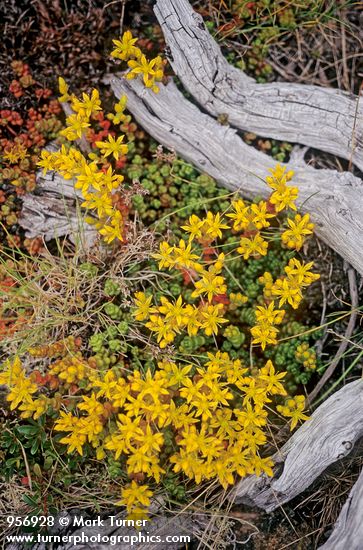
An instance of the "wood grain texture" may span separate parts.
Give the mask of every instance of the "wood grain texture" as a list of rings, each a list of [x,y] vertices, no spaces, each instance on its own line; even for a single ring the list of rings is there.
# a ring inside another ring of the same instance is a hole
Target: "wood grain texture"
[[[321,546],[318,550],[361,550],[363,547],[363,523],[362,519],[363,493],[363,470],[350,493],[340,513],[334,528],[333,532],[326,543]]]
[[[301,426],[274,457],[276,473],[272,479],[264,475],[260,477],[250,476],[240,481],[230,494],[230,499],[237,503],[244,503],[260,507],[269,512],[294,498],[310,486],[328,466],[349,454],[357,440],[363,436],[363,378],[348,384],[334,394],[315,410],[310,419]]]
[[[349,159],[363,171],[363,100],[359,102],[358,97],[339,90],[310,85],[276,82],[264,84],[259,84],[238,69],[228,64],[219,47],[207,30],[200,15],[195,13],[187,0],[157,0],[154,10],[164,34],[167,44],[170,49],[169,62],[184,86],[206,111],[216,117],[221,114],[227,114],[230,125],[243,130],[253,132],[258,135],[305,145]]]
[[[160,94],[155,94],[144,87],[138,79],[128,80],[114,76],[108,79],[116,96],[128,95],[128,108],[139,124],[160,143],[168,148],[173,149],[182,157],[202,171],[208,173],[224,186],[233,191],[239,190],[244,197],[253,199],[256,195],[266,198],[269,196],[270,190],[264,181],[269,169],[275,166],[276,162],[270,157],[245,144],[234,129],[219,124],[215,119],[200,111],[198,107],[187,101],[171,80],[166,86],[160,85]],[[310,213],[318,236],[341,255],[363,275],[363,252],[361,244],[363,240],[363,181],[347,172],[339,173],[333,170],[318,170],[308,166],[298,155],[285,165],[296,172],[294,181],[299,188],[298,206],[301,211]]]
[[[72,180],[65,180],[54,172],[49,172],[44,176],[40,171],[37,175],[37,186],[35,192],[26,194],[22,197],[23,204],[19,222],[20,226],[26,230],[26,237],[31,238],[41,236],[48,240],[68,235],[73,242],[80,239],[86,247],[92,246],[98,236],[96,230],[85,222],[80,214],[79,203],[80,194],[76,191]]]

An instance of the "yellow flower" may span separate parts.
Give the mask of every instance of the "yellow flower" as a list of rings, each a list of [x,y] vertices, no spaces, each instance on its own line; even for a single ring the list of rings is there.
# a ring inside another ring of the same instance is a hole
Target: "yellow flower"
[[[273,476],[273,472],[272,468],[274,464],[271,458],[268,457],[262,458],[257,455],[254,455],[253,460],[252,459],[251,464],[254,470],[254,472],[256,476],[260,476],[262,472],[266,473],[267,475],[271,477]]]
[[[161,57],[159,56],[149,61],[147,59],[145,55],[141,54],[138,59],[128,61],[128,65],[131,70],[127,73],[126,78],[128,79],[132,79],[139,74],[143,74],[143,81],[146,87],[152,88],[155,93],[159,92],[159,88],[155,85],[155,81],[161,81],[163,77],[163,66]]]
[[[116,140],[109,133],[108,137],[108,141],[96,141],[96,146],[100,149],[103,156],[106,157],[112,154],[115,159],[118,160],[120,155],[124,155],[128,152],[128,148],[127,144],[122,143],[125,137],[124,135],[119,136]]]
[[[229,309],[234,310],[243,305],[248,301],[248,297],[239,292],[235,293],[233,292],[229,294],[229,298],[230,302]]]
[[[37,399],[33,400],[33,399],[28,400],[24,402],[20,405],[19,410],[24,411],[20,414],[22,418],[27,418],[31,417],[35,420],[39,419],[47,410],[49,405],[49,400],[46,396],[42,395]]]
[[[284,186],[288,180],[289,182],[294,175],[294,171],[290,171],[286,172],[286,167],[282,167],[279,163],[272,169],[268,169],[272,176],[267,176],[266,179],[267,184],[274,190],[278,189],[281,185],[281,182]]]
[[[185,380],[189,378],[189,374],[192,368],[192,365],[187,365],[183,367],[178,367],[175,363],[166,361],[167,362],[158,363],[159,368],[163,369],[167,373],[168,385],[173,386],[179,386],[184,384]]]
[[[266,425],[267,421],[267,413],[264,409],[259,406],[254,406],[248,401],[243,409],[235,409],[233,411],[237,418],[238,424],[244,429],[252,429]]]
[[[228,213],[226,217],[230,217],[233,221],[233,229],[237,231],[247,229],[249,225],[253,220],[255,216],[251,211],[249,206],[247,206],[243,200],[241,199],[232,202],[232,209],[235,211],[232,213]]]
[[[177,300],[173,303],[169,302],[167,298],[161,296],[161,301],[162,305],[158,307],[159,312],[164,315],[167,323],[174,328],[183,326],[185,323],[185,311],[184,306],[182,300],[182,296],[179,296]]]
[[[58,77],[58,85],[61,96],[58,98],[59,102],[66,102],[70,100],[72,98],[71,97],[68,93],[68,86],[65,81],[64,78],[60,77]]]
[[[188,224],[180,227],[190,234],[190,240],[193,240],[195,238],[199,239],[202,235],[202,228],[204,224],[204,221],[202,220],[197,216],[193,214],[189,218],[189,226]]]
[[[119,421],[117,423],[117,432],[122,435],[123,439],[130,450],[133,446],[134,438],[139,435],[140,437],[143,433],[143,431],[140,427],[141,417],[139,416],[132,418],[124,414],[118,414]]]
[[[205,332],[207,336],[211,336],[213,334],[217,334],[219,325],[229,321],[220,316],[220,314],[223,309],[223,304],[219,304],[211,305],[213,304],[208,304],[201,309],[201,313],[203,320],[201,325]]]
[[[309,344],[306,342],[296,347],[295,357],[299,362],[303,364],[306,369],[312,370],[316,370],[316,353],[313,349],[309,348]]]
[[[147,425],[142,435],[135,435],[134,440],[136,442],[140,445],[139,450],[140,452],[149,453],[155,452],[159,453],[164,442],[164,435],[160,432],[155,432],[151,429],[150,425]]]
[[[123,406],[130,392],[130,387],[128,383],[122,378],[117,379],[117,384],[115,387],[112,391],[112,404],[113,406],[118,408]]]
[[[240,245],[236,251],[242,255],[244,259],[248,259],[252,255],[254,256],[263,255],[263,256],[267,254],[268,242],[263,239],[259,232],[251,239],[244,237],[240,238]]]
[[[270,197],[269,201],[274,204],[277,212],[279,212],[286,208],[290,208],[294,210],[297,209],[294,201],[298,198],[298,190],[296,187],[292,187],[286,186],[283,190],[279,191],[275,191]]]
[[[224,253],[220,253],[214,263],[209,266],[208,271],[210,273],[215,275],[221,273],[223,269],[225,261],[225,255]],[[202,271],[201,269],[201,273],[204,273],[203,269]]]
[[[108,192],[112,192],[113,190],[118,189],[124,178],[121,174],[114,174],[111,166],[110,165],[106,172],[101,172],[101,177],[97,183],[93,184],[95,189],[100,191],[106,188]]]
[[[289,280],[297,285],[304,287],[304,286],[308,286],[313,282],[319,279],[320,275],[309,271],[313,266],[313,261],[306,264],[302,263],[295,258],[291,258],[288,265],[284,268]]]
[[[90,415],[102,415],[104,412],[104,408],[103,404],[98,401],[94,392],[93,391],[90,397],[83,395],[83,402],[82,402],[77,405],[78,409],[83,410],[85,410]]]
[[[48,151],[42,149],[40,157],[40,160],[38,160],[37,165],[43,168],[43,175],[45,175],[47,171],[54,170],[54,161],[52,153]]]
[[[241,384],[237,386],[244,392],[245,396],[244,395],[243,405],[245,405],[252,400],[257,406],[262,407],[267,403],[272,401],[267,397],[267,393],[266,388],[258,384],[255,379],[250,377],[246,380],[246,384],[242,386]]]
[[[161,316],[155,315],[151,315],[150,320],[145,326],[157,334],[157,341],[161,348],[165,348],[169,344],[173,342],[175,338],[175,333],[165,321]]]
[[[267,323],[262,323],[264,324],[259,324],[251,328],[251,334],[253,337],[252,344],[260,344],[263,350],[264,350],[267,344],[271,344],[275,345],[277,342],[276,336],[279,330]]]
[[[85,197],[91,186],[95,188],[99,187],[99,183],[103,178],[103,173],[99,171],[98,167],[96,163],[89,163],[85,162],[83,166],[80,174],[76,177],[75,188],[81,190],[83,196]]]
[[[152,306],[151,308],[152,296],[147,297],[144,292],[136,292],[134,296],[135,296],[135,305],[137,306],[133,314],[138,321],[142,321],[149,318],[150,313],[157,311]]]
[[[284,303],[288,302],[296,310],[302,299],[302,294],[300,288],[286,278],[284,279],[277,279],[271,289],[272,295],[280,298],[279,303],[280,308]]]
[[[86,436],[78,432],[74,432],[69,435],[66,436],[61,439],[60,438],[60,443],[62,443],[66,445],[68,445],[67,453],[70,454],[74,452],[74,450],[78,450],[77,451],[82,457],[83,453],[83,446],[86,442]]]
[[[174,253],[174,261],[175,265],[186,268],[190,268],[194,266],[194,260],[198,259],[198,255],[192,253],[191,248],[191,242],[187,246],[184,240],[179,240],[179,247],[174,247],[173,251]]]
[[[137,42],[137,38],[133,38],[132,34],[129,30],[123,33],[121,40],[113,40],[113,44],[117,47],[111,52],[111,56],[123,60],[127,60],[129,57],[137,55],[141,51],[133,45]]]
[[[5,368],[3,372],[0,372],[0,385],[6,385],[10,387],[19,382],[19,380],[25,378],[25,372],[23,368],[20,360],[18,356],[16,356],[12,363],[10,359],[7,359],[4,365]]]
[[[78,420],[79,419],[71,414],[73,413],[61,411],[60,414],[59,418],[56,420],[54,428],[55,431],[73,431],[77,423]]]
[[[11,403],[10,410],[14,410],[21,403],[26,403],[27,401],[31,401],[31,395],[35,393],[38,389],[36,385],[30,380],[24,376],[18,379],[12,386],[8,395],[6,399]]]
[[[86,200],[80,205],[88,209],[93,209],[97,211],[97,216],[101,219],[106,216],[110,216],[114,213],[114,209],[111,197],[106,193],[94,192],[96,193],[91,193],[86,195]]]
[[[67,127],[59,132],[61,136],[62,134],[67,139],[71,141],[81,138],[85,130],[90,127],[90,123],[80,114],[73,114],[66,118]]]
[[[259,372],[258,380],[263,381],[266,386],[266,390],[272,394],[287,395],[287,393],[280,381],[286,376],[287,372],[276,373],[272,361],[268,360],[263,368]]]
[[[293,430],[300,421],[308,420],[310,418],[304,414],[305,404],[305,398],[303,395],[299,395],[292,398],[288,399],[284,406],[278,405],[276,408],[282,415],[291,418],[291,425],[290,429]]]
[[[273,278],[270,272],[265,272],[263,275],[258,278],[259,283],[263,284],[264,285],[264,289],[263,293],[265,298],[270,299],[272,296]]]
[[[98,379],[98,376],[91,379],[93,389],[94,388],[100,388],[96,396],[97,398],[101,397],[105,397],[106,399],[111,400],[117,385],[117,382],[115,374],[111,369],[104,374],[103,380]]]
[[[276,211],[278,212],[288,207],[296,210],[296,207],[294,203],[298,195],[298,189],[295,187],[289,187],[285,184],[292,179],[294,172],[292,171],[286,172],[286,167],[282,167],[278,164],[274,169],[269,169],[272,175],[267,177],[266,181],[268,184],[274,191],[271,195],[269,202],[275,205]]]
[[[262,324],[260,323],[272,324],[270,325],[277,324],[281,324],[283,320],[285,314],[285,310],[275,310],[275,305],[273,301],[267,306],[257,306],[255,313],[257,323]]]
[[[4,160],[11,164],[14,164],[21,160],[23,160],[28,156],[26,147],[20,143],[16,143],[11,146],[12,147],[7,147],[4,151],[3,155],[2,156]]]
[[[252,204],[250,208],[251,212],[254,216],[252,222],[259,230],[263,228],[268,227],[270,224],[267,219],[274,217],[274,214],[268,213],[267,210],[267,204],[265,201],[261,201],[257,204]]]
[[[120,99],[118,103],[114,105],[115,114],[111,113],[108,114],[107,117],[110,120],[116,125],[122,122],[127,122],[127,121],[132,118],[124,114],[124,111],[126,107],[127,103],[127,96],[123,95]]]
[[[101,103],[99,96],[99,93],[97,89],[93,89],[90,97],[85,93],[82,94],[83,101],[80,101],[77,97],[73,96],[71,105],[73,110],[81,116],[89,118],[93,114],[98,112],[102,110]]]
[[[122,489],[122,499],[115,504],[127,507],[128,512],[141,505],[146,508],[150,505],[150,498],[153,494],[147,485],[139,485],[136,481],[132,480],[130,485]]]
[[[152,254],[152,257],[158,260],[159,260],[159,269],[168,268],[174,266],[175,262],[174,258],[172,258],[174,251],[174,247],[171,247],[166,241],[162,241],[164,242],[160,243],[159,248],[160,252],[155,254]]]
[[[99,229],[99,233],[103,236],[107,244],[110,244],[115,238],[122,242],[123,240],[122,234],[123,226],[123,220],[121,212],[115,209],[112,213],[110,223],[104,225]]]
[[[67,451],[70,455],[75,449],[81,455],[83,455],[83,446],[86,442],[86,435],[80,433],[82,426],[81,419],[72,415],[71,413],[61,411],[60,416],[56,421],[54,426],[54,430],[57,431],[70,432],[70,435],[62,438],[60,441],[62,443],[68,445]]]
[[[290,248],[300,250],[307,236],[313,233],[314,224],[310,222],[310,218],[309,214],[305,214],[303,217],[298,213],[293,220],[289,218],[287,222],[290,228],[282,233],[281,238],[282,242],[286,244]]]
[[[229,226],[223,223],[223,218],[222,220],[220,216],[220,212],[214,215],[212,212],[208,211],[207,213],[207,217],[205,218],[203,227],[204,231],[209,238],[213,240],[217,238],[217,237],[222,238],[222,229],[229,229]]]
[[[224,277],[216,275],[210,272],[204,272],[201,279],[195,283],[195,289],[192,294],[192,297],[197,297],[202,294],[206,294],[210,303],[213,297],[225,293],[227,289],[225,282]]]

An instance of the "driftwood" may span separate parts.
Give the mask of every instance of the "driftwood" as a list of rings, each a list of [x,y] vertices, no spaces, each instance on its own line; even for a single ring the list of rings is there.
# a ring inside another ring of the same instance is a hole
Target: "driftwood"
[[[284,84],[259,85],[225,61],[217,45],[207,32],[199,16],[194,13],[186,0],[158,0],[155,10],[172,53],[172,63],[180,77],[204,108],[215,114],[226,113],[235,126],[259,132],[265,124],[266,108],[273,121],[271,133],[260,133],[314,146],[348,158],[354,149],[354,161],[359,165],[361,152],[361,108],[356,99],[338,91],[311,86]],[[126,92],[128,96],[128,107],[138,122],[163,145],[174,149],[183,157],[230,189],[239,191],[249,199],[257,195],[267,197],[270,191],[263,181],[268,171],[275,163],[271,158],[246,145],[232,128],[223,126],[185,99],[172,82],[162,88],[158,95],[144,88],[139,80],[128,81],[115,78],[110,81],[117,97]],[[287,168],[295,170],[300,193],[298,205],[301,210],[310,212],[318,236],[341,255],[363,275],[363,252],[360,244],[363,240],[363,181],[347,172],[339,173],[333,170],[317,170],[306,165],[301,152],[292,156]],[[58,210],[54,217],[49,209],[56,207],[54,194],[51,201],[41,199],[37,193],[24,200],[23,225],[31,236],[42,234],[51,239],[53,227],[56,234],[74,233],[75,209],[68,208],[72,222]],[[248,112],[259,127],[240,122],[246,119]],[[283,134],[285,125],[291,131]]]
[[[320,550],[361,550],[363,545],[363,527],[362,516],[363,494],[363,470],[350,493],[342,509],[334,528],[333,532],[326,543],[318,549]]]
[[[311,485],[325,469],[333,463],[349,454],[353,448],[356,441],[363,436],[363,378],[348,384],[334,394],[315,410],[310,419],[301,426],[274,457],[276,473],[273,478],[263,475],[259,477],[250,476],[242,480],[233,490],[230,495],[231,500],[237,503],[244,503],[257,506],[269,512],[294,498]]]
[[[96,241],[97,233],[95,229],[84,221],[80,208],[80,203],[83,199],[80,191],[75,189],[73,180],[66,180],[54,171],[49,171],[45,174],[39,170],[36,176],[37,185],[34,192],[25,194],[22,199],[23,203],[19,224],[26,232],[26,237],[31,238],[42,236],[46,241],[63,236],[69,236],[70,240],[81,242],[86,249]],[[46,146],[46,150],[53,152],[57,150],[59,146],[55,142],[51,142]]]
[[[358,97],[335,89],[309,85],[278,82],[259,84],[239,70],[230,65],[222,55],[220,49],[207,30],[200,15],[195,13],[187,0],[157,0],[154,10],[164,34],[170,52],[168,56],[171,66],[185,87],[204,110],[216,117],[221,114],[227,115],[229,123],[234,127],[268,137],[303,144],[350,160],[363,171],[363,102],[359,103]]]
[[[251,199],[257,195],[267,198],[270,190],[264,182],[268,170],[276,164],[272,158],[245,144],[232,128],[220,124],[213,118],[203,113],[183,96],[171,80],[166,86],[161,85],[159,94],[155,94],[144,87],[138,79],[132,80],[110,76],[108,80],[117,98],[126,93],[128,100],[128,108],[137,121],[159,142],[170,149],[175,149],[179,155],[213,177],[227,188],[235,191],[240,190],[242,195]],[[309,212],[316,226],[317,235],[340,254],[363,275],[363,252],[361,244],[363,240],[363,181],[347,172],[339,173],[333,170],[317,170],[307,165],[298,154],[285,166],[296,171],[295,179],[300,191],[297,203],[300,210]]]
[[[31,238],[42,236],[47,240],[68,235],[73,242],[77,239],[81,239],[85,247],[91,246],[95,241],[97,237],[97,233],[95,229],[84,221],[80,212],[79,201],[80,196],[74,188],[74,182],[71,180],[65,180],[57,174],[53,172],[49,172],[44,176],[39,172],[37,175],[37,186],[35,192],[24,195],[23,200],[23,205],[19,223],[22,228],[26,230],[26,237]]]

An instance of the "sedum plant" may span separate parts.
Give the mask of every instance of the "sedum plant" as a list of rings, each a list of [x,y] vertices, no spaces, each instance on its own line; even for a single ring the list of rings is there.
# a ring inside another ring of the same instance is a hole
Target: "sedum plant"
[[[222,201],[224,212],[206,211],[205,216],[191,212],[176,238],[162,241],[150,264],[151,270],[169,270],[168,279],[161,280],[158,292],[143,287],[142,280],[138,280],[132,312],[126,317],[119,302],[122,289],[112,277],[105,280],[102,311],[109,326],[89,337],[88,344],[95,356],[82,349],[82,340],[70,336],[54,343],[30,348],[27,360],[22,362],[19,357],[7,360],[0,375],[0,384],[7,385],[9,409],[22,421],[40,424],[56,449],[83,460],[106,461],[125,481],[118,504],[126,507],[129,517],[145,517],[154,492],[170,485],[173,475],[181,485],[187,481],[192,486],[216,480],[225,489],[239,477],[264,473],[272,475],[273,462],[266,449],[270,429],[282,416],[290,420],[291,430],[306,418],[304,397],[287,395],[285,370],[281,372],[264,351],[279,344],[279,336],[290,314],[300,306],[305,289],[320,277],[310,269],[314,266],[295,257],[314,230],[308,214],[303,216],[296,212],[297,188],[288,184],[294,175],[278,165],[265,180],[271,191],[269,199],[250,204],[236,196],[230,203]],[[46,171],[55,170],[67,179],[72,179],[83,198],[82,205],[88,212],[87,222],[96,226],[106,244],[124,240],[125,220],[119,205],[119,192],[130,192],[123,185],[125,176],[116,171],[125,167],[126,157],[132,146],[125,135],[109,130],[109,122],[127,127],[131,118],[125,114],[127,99],[124,95],[114,107],[114,113],[104,114],[97,89],[80,98],[70,93],[64,78],[59,78],[60,101],[67,105],[66,127],[59,133],[65,142],[57,152],[43,150],[38,164]],[[156,93],[163,76],[163,62],[159,56],[149,61],[136,45],[137,41],[128,30],[116,44],[111,56],[127,63],[129,70],[125,78],[142,77],[145,86]],[[279,277],[266,270],[245,294],[241,284],[235,285],[237,262],[257,262],[268,255],[271,243],[277,241],[291,253]],[[153,177],[157,165],[149,164],[149,179],[140,183],[151,192],[155,182],[157,195],[168,205],[179,190],[174,185],[164,185],[171,172],[166,165]],[[296,349],[296,360],[309,370],[315,368],[315,354],[304,342]],[[30,361],[43,360],[47,367],[28,373],[24,366]],[[135,155],[131,171],[136,177],[140,170],[140,159]],[[136,194],[134,204],[144,208],[143,194]],[[200,176],[200,183],[209,189],[210,181]],[[162,207],[161,200],[152,199],[153,208]],[[150,349],[147,357],[141,347],[146,341]],[[103,130],[96,132],[92,126],[96,120]],[[180,291],[180,279],[184,284],[184,292]]]
[[[112,57],[127,63],[129,70],[126,74],[126,79],[133,79],[141,76],[144,84],[147,88],[151,88],[154,93],[159,93],[159,88],[156,83],[161,82],[164,76],[164,68],[165,62],[159,55],[149,61],[136,44],[138,39],[133,37],[131,31],[126,31],[120,40],[113,40],[115,48],[111,53]]]
[[[229,322],[229,312],[244,311],[246,299],[242,292],[229,292],[225,276],[236,255],[247,261],[267,254],[270,242],[278,237],[292,250],[299,250],[313,229],[308,215],[302,217],[294,212],[298,189],[287,184],[293,176],[278,165],[266,180],[272,191],[269,200],[250,205],[237,198],[225,213],[207,212],[204,218],[193,214],[182,228],[186,235],[175,243],[162,241],[155,256],[161,270],[180,272],[190,289],[188,298],[161,295],[157,301],[150,292],[136,291],[133,312],[135,326],[155,337],[154,359],[146,363],[130,361],[126,352],[123,359],[115,355],[102,362],[81,352],[80,343],[73,338],[50,345],[29,349],[30,356],[50,359],[47,371],[27,373],[19,358],[7,361],[0,382],[8,386],[7,400],[11,409],[24,419],[43,419],[45,428],[57,447],[65,447],[68,454],[119,464],[125,482],[118,504],[126,506],[129,517],[145,517],[152,495],[173,475],[196,486],[215,479],[225,489],[239,477],[254,473],[272,475],[273,462],[266,452],[269,429],[281,414],[291,420],[291,429],[307,417],[304,411],[305,401],[303,396],[289,397],[284,382],[287,372],[278,372],[271,360],[263,360],[261,353],[265,348],[276,345],[288,309],[297,309],[305,289],[319,276],[311,271],[312,265],[291,257],[282,274],[275,279],[267,271],[263,276],[263,291],[254,312],[254,323],[249,333],[250,353],[244,361],[221,349],[225,337],[238,346],[247,336]],[[175,350],[174,345],[185,334],[196,339],[201,332],[213,342],[195,355],[187,355]],[[113,299],[120,294],[113,281],[105,281],[106,295]],[[127,323],[121,321],[111,336],[114,341],[128,330]],[[118,322],[117,307],[110,302],[107,311]],[[229,231],[234,235],[234,243],[224,243],[223,235]],[[281,223],[277,214],[286,209],[291,216]],[[102,349],[95,335],[91,341],[96,352]]]
[[[122,214],[113,201],[114,191],[119,188],[124,179],[122,175],[115,172],[108,158],[111,154],[116,161],[128,152],[128,145],[124,143],[125,135],[121,135],[115,139],[110,133],[106,141],[95,141],[95,146],[99,150],[100,156],[91,151],[87,156],[76,147],[63,145],[60,150],[54,152],[43,150],[38,165],[43,168],[44,173],[50,170],[56,170],[64,179],[75,179],[75,188],[80,191],[84,199],[81,205],[93,214],[85,218],[87,222],[95,226],[108,244],[117,239],[122,241],[123,223]],[[71,142],[81,139],[84,133],[91,125],[91,117],[96,116],[102,109],[98,91],[94,89],[90,95],[83,93],[82,100],[68,94],[68,87],[63,79],[59,78],[59,87],[62,94],[60,101],[65,102],[69,100],[73,113],[66,118],[66,127],[59,134]],[[125,106],[124,97],[115,107],[115,117],[121,120]]]
[[[106,140],[94,140],[94,131],[92,134],[92,122],[98,119],[103,112],[98,90],[94,88],[90,94],[83,93],[81,99],[70,93],[68,86],[63,78],[59,77],[60,102],[67,105],[66,110],[71,112],[66,119],[66,127],[58,133],[71,144],[77,142],[80,147],[63,144],[60,150],[54,152],[43,150],[38,165],[43,168],[44,173],[55,169],[64,179],[75,179],[75,188],[81,192],[84,201],[80,204],[92,214],[86,218],[87,222],[95,226],[108,245],[116,240],[123,241],[124,219],[115,199],[115,193],[121,186],[125,176],[116,172],[110,160],[113,157],[117,164],[129,151],[129,146],[125,141],[125,134],[116,136],[109,132]],[[111,54],[114,58],[127,62],[129,69],[125,78],[132,79],[141,74],[145,86],[157,93],[159,89],[156,83],[162,81],[164,62],[160,56],[149,61],[136,45],[137,39],[132,37],[131,31],[126,31],[120,40],[113,40],[116,47]],[[131,119],[124,113],[128,99],[124,95],[114,107],[114,113],[108,113],[107,118],[114,124],[127,123]],[[87,138],[97,150],[85,153],[90,148]],[[85,138],[87,145],[81,143]]]

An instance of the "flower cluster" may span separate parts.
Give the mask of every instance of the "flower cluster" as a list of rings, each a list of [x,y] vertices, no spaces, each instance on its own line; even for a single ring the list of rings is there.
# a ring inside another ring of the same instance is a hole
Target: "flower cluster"
[[[97,140],[93,143],[99,154],[92,152],[85,156],[77,147],[62,145],[61,149],[55,152],[43,150],[38,165],[43,167],[44,172],[51,170],[56,170],[66,179],[75,179],[75,189],[79,190],[84,200],[81,205],[93,214],[86,218],[87,223],[93,224],[108,244],[116,239],[123,241],[124,220],[114,196],[116,190],[120,188],[124,178],[121,174],[116,174],[108,158],[112,156],[117,162],[128,153],[128,145],[124,143],[125,135],[115,137],[109,132],[105,141]],[[98,117],[102,109],[98,91],[94,89],[90,95],[83,93],[81,99],[69,94],[68,86],[63,78],[59,78],[60,101],[65,102],[69,100],[73,113],[66,118],[66,128],[59,133],[69,141],[79,140],[90,130],[92,117]],[[116,115],[110,114],[110,116],[120,121],[128,118],[123,114],[126,104],[125,95],[115,107]]]
[[[280,278],[273,282],[271,274],[266,271],[259,281],[265,285],[265,297],[269,300],[269,304],[265,306],[258,306],[256,309],[256,324],[251,331],[254,344],[260,344],[263,349],[269,344],[277,344],[276,336],[278,333],[277,325],[281,324],[286,311],[280,309],[276,309],[276,304],[274,300],[278,301],[278,307],[281,307],[288,303],[292,308],[297,309],[303,297],[303,289],[319,279],[319,275],[310,271],[314,262],[305,263],[300,261],[293,257],[285,268],[285,276]]]
[[[126,31],[120,40],[113,40],[115,47],[111,54],[112,57],[126,62],[130,70],[126,74],[126,79],[133,79],[138,76],[141,75],[145,86],[152,89],[154,93],[159,93],[159,88],[156,83],[162,81],[164,74],[164,67],[165,63],[159,55],[149,61],[142,52],[139,47],[136,46],[137,38],[133,38],[131,31]]]
[[[304,414],[305,404],[305,397],[301,395],[291,398],[287,399],[285,405],[277,405],[276,410],[280,412],[283,416],[291,418],[291,430],[293,430],[296,426],[299,421],[306,420],[310,417]]]
[[[66,452],[89,456],[94,453],[97,460],[103,460],[108,454],[124,464],[131,483],[125,486],[118,504],[125,505],[130,517],[144,515],[152,494],[150,484],[158,484],[169,468],[199,485],[202,481],[217,479],[224,488],[233,483],[236,477],[254,473],[258,475],[262,472],[272,475],[273,460],[260,454],[267,439],[265,432],[272,400],[277,396],[287,396],[282,382],[286,373],[277,373],[270,360],[261,368],[250,371],[238,360],[232,360],[227,352],[207,353],[203,362],[179,364],[169,359],[159,361],[154,372],[124,369],[121,364],[98,370],[77,354],[66,354],[50,366],[51,380],[46,376],[27,375],[18,357],[12,363],[8,361],[0,378],[0,383],[9,386],[8,399],[11,410],[18,409],[23,418],[38,418],[48,412],[53,420],[49,428],[61,433],[60,443],[68,447]],[[295,411],[289,400],[286,407],[286,416],[293,418],[294,425],[300,419],[306,418],[300,405]],[[45,350],[41,349],[32,351],[33,355],[41,356]],[[70,388],[74,404],[69,408]],[[49,351],[60,353],[61,347]],[[58,379],[58,384],[54,384],[54,377]]]
[[[10,404],[10,410],[18,409],[23,412],[19,415],[23,418],[33,417],[36,421],[47,410],[49,402],[47,398],[43,395],[39,395],[35,400],[32,396],[38,391],[38,387],[34,380],[34,376],[29,376],[28,377],[18,357],[12,363],[8,360],[5,365],[5,369],[0,374],[0,384],[7,385],[10,391],[7,396],[7,400]]]
[[[219,213],[207,212],[206,218],[201,219],[196,215],[190,215],[188,225],[182,226],[188,236],[188,240],[180,240],[177,246],[164,241],[160,243],[159,252],[153,256],[159,261],[159,269],[176,269],[181,271],[194,288],[190,295],[192,299],[198,299],[198,303],[183,303],[182,295],[172,302],[165,296],[161,297],[159,306],[152,303],[152,298],[139,291],[135,297],[135,318],[139,321],[146,321],[145,326],[155,334],[160,347],[164,348],[175,340],[177,334],[186,331],[189,336],[194,336],[201,330],[208,336],[217,336],[220,326],[228,321],[223,317],[226,310],[226,295],[227,289],[225,272],[228,268],[228,262],[232,260],[231,251],[227,257],[223,252],[218,253],[214,241],[218,238],[222,238],[224,230],[231,229]],[[276,233],[275,228],[271,227],[271,220],[284,208],[297,209],[294,202],[298,194],[297,188],[288,186],[287,182],[293,177],[292,173],[278,165],[265,180],[273,190],[268,201],[261,201],[257,204],[247,204],[241,199],[233,200],[231,206],[232,211],[225,215],[232,220],[232,230],[237,233],[242,232],[239,238],[239,245],[234,252],[248,260],[251,256],[257,258],[267,254],[269,243],[268,237]],[[263,350],[269,344],[277,344],[278,327],[283,321],[286,312],[282,308],[286,303],[296,310],[303,297],[303,289],[318,279],[319,275],[311,272],[312,262],[306,264],[293,257],[285,268],[285,275],[274,281],[270,273],[266,272],[259,281],[265,285],[264,302],[255,309],[256,324],[251,328],[252,344],[260,344]],[[306,228],[295,234],[295,248],[299,249],[307,235]],[[262,231],[270,228],[270,233],[262,236]],[[285,243],[284,236],[288,230],[281,234],[281,241]],[[292,241],[288,241],[286,246],[290,247]],[[308,213],[302,219],[308,219]],[[309,233],[313,224],[309,224]],[[295,218],[301,217],[298,213]]]
[[[6,365],[0,381],[9,387],[8,402],[25,418],[47,417],[44,424],[58,453],[76,454],[78,460],[96,459],[117,462],[126,482],[118,504],[126,506],[129,517],[143,517],[155,489],[166,483],[171,474],[183,483],[193,485],[215,480],[225,488],[239,478],[249,474],[272,474],[273,463],[265,448],[269,432],[278,420],[275,410],[290,419],[292,428],[307,417],[304,411],[305,402],[303,396],[289,397],[286,390],[287,373],[278,371],[276,362],[265,356],[256,344],[255,327],[269,328],[276,342],[278,330],[296,304],[279,292],[281,281],[296,289],[301,300],[303,290],[318,277],[311,271],[312,265],[293,258],[288,260],[280,277],[267,272],[262,276],[264,288],[254,308],[248,306],[249,299],[241,281],[230,290],[230,267],[235,260],[243,264],[247,248],[244,239],[251,242],[258,236],[266,244],[260,249],[250,249],[246,263],[257,260],[281,232],[275,203],[264,201],[250,205],[236,198],[225,215],[208,211],[204,217],[192,213],[180,229],[187,234],[171,243],[163,241],[154,256],[160,269],[174,271],[187,288],[183,295],[177,290],[166,294],[142,290],[142,281],[138,283],[132,315],[137,323],[142,323],[155,338],[161,350],[153,346],[153,355],[146,360],[137,337],[137,326],[129,331],[130,312],[126,321],[119,305],[121,291],[110,278],[105,283],[106,304],[102,312],[115,322],[102,333],[96,332],[88,342],[96,355],[88,357],[80,351],[81,341],[72,337],[29,350],[34,360],[50,358],[46,372],[26,374],[18,359]],[[64,174],[75,178],[77,186],[87,185],[87,178],[77,173],[84,168],[99,186],[97,164],[74,148],[63,148],[49,160],[59,162]],[[272,191],[279,209],[284,199],[292,209],[291,192],[279,188]],[[229,314],[244,321],[249,328],[240,330],[242,323],[229,324]],[[110,155],[107,148],[99,147],[105,164]],[[78,109],[86,114],[88,102],[84,97]],[[277,167],[272,177],[286,178],[283,170]],[[239,356],[236,349],[245,346],[250,351]],[[223,346],[228,338],[229,351]],[[169,344],[178,345],[177,352]],[[123,342],[125,333],[130,338]]]

